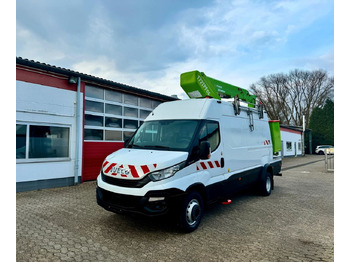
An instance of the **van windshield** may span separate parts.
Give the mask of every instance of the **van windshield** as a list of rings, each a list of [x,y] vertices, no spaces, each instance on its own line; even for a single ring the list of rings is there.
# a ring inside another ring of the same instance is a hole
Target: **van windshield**
[[[145,121],[142,125],[137,131],[129,143],[127,147],[130,148],[153,149],[159,150],[182,151],[188,151],[200,121],[198,120],[157,120],[155,121]]]

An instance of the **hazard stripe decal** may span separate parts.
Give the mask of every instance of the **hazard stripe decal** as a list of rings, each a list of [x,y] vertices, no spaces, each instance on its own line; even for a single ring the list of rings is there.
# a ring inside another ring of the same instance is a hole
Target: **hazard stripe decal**
[[[220,168],[220,164],[219,161],[207,161],[203,162],[200,162],[196,164],[196,169],[197,171],[211,169],[216,168]]]
[[[264,143],[264,145],[268,145],[272,143],[271,142],[270,140],[265,140]]]
[[[104,173],[108,173],[116,164],[117,163],[112,163],[105,171],[104,169]]]
[[[143,165],[128,165],[124,163],[124,164],[111,163],[107,161],[104,161],[102,166],[102,170],[104,174],[115,177],[120,178],[135,179],[139,179],[143,177],[149,173],[155,171],[157,167],[157,164]]]
[[[139,178],[138,172],[137,171],[135,167],[136,166],[130,165],[128,166],[130,170],[133,177],[135,178]]]
[[[143,165],[142,167],[141,165],[141,168],[144,174],[146,174],[150,172],[150,171],[147,165]]]

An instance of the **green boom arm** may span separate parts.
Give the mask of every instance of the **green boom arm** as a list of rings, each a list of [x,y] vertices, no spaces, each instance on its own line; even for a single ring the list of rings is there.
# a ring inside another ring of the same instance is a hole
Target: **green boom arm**
[[[233,98],[238,96],[238,98],[246,102],[248,102],[250,107],[254,107],[250,104],[255,104],[256,100],[256,95],[250,95],[248,91],[239,87],[211,78],[207,76],[202,72],[196,71],[192,71],[190,72],[182,73],[180,77],[180,84],[183,89],[190,98],[197,98],[210,97],[215,98],[219,100],[222,98]]]

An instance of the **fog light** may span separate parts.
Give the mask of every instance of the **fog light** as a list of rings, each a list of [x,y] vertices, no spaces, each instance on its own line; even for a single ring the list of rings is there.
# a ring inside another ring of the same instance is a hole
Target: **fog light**
[[[161,201],[165,199],[165,197],[150,197],[148,201],[150,202]]]

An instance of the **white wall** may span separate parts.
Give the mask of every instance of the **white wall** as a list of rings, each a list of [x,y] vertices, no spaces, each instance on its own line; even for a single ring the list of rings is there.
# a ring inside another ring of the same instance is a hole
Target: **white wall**
[[[76,92],[47,86],[20,81],[16,81],[16,124],[23,124],[56,125],[70,128],[69,137],[69,157],[63,160],[51,159],[16,159],[16,182],[20,182],[60,178],[73,177],[74,173],[76,136]],[[81,161],[80,164],[80,170],[79,174],[81,174]],[[81,113],[83,107],[81,102]],[[81,140],[82,133],[79,138]]]
[[[290,156],[301,155],[302,153],[302,146],[301,141],[302,143],[302,138],[301,134],[294,133],[281,130],[281,135],[282,149],[283,153],[282,151],[283,156]],[[289,142],[291,146],[292,147],[287,148],[287,143]],[[298,143],[300,143],[300,147],[299,145]]]

